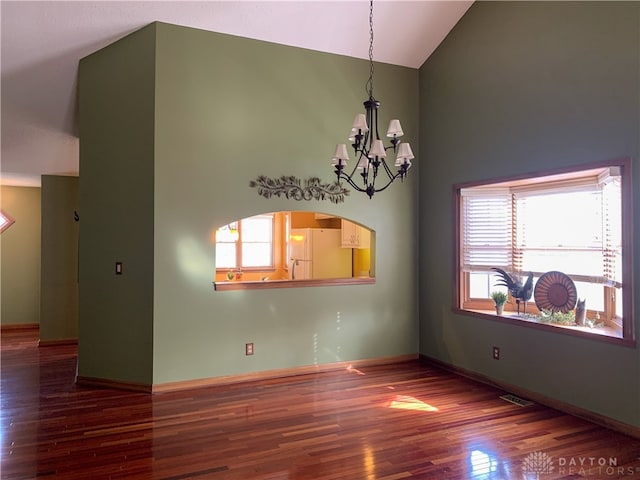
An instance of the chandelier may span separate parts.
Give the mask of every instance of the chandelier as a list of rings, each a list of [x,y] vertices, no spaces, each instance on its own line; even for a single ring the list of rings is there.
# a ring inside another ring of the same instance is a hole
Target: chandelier
[[[378,111],[381,103],[373,97],[373,89],[374,68],[373,59],[373,0],[370,0],[369,24],[370,28],[369,59],[369,76],[366,86],[369,99],[364,102],[365,112],[356,115],[348,140],[352,143],[357,162],[350,174],[344,170],[349,159],[346,144],[337,144],[332,160],[338,183],[342,179],[357,191],[366,193],[371,198],[377,192],[383,191],[395,180],[399,178],[403,181],[407,174],[414,156],[409,143],[402,143],[399,139],[404,133],[398,119],[391,119],[386,135],[390,140],[390,146],[385,147],[380,137],[378,129]],[[396,171],[392,170],[386,162],[387,150],[392,150],[396,155],[395,165]],[[376,186],[376,179],[381,181]],[[358,179],[359,175],[363,180]]]

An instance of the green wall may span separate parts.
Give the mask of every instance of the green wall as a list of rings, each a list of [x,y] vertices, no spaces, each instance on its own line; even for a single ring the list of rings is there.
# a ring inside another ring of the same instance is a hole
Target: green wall
[[[78,258],[79,224],[74,217],[74,212],[79,212],[79,177],[65,176],[43,175],[41,179],[41,259],[40,342],[76,339],[78,327]]]
[[[150,384],[152,379],[153,285],[154,225],[153,207],[154,197],[154,89],[155,67],[155,26],[151,25],[81,60],[79,70],[80,168],[81,241],[80,246],[79,333],[79,375],[135,383]],[[115,262],[123,262],[123,275],[115,275]]]
[[[454,183],[495,178],[628,156],[634,159],[634,223],[640,225],[640,189],[638,183],[640,148],[640,4],[636,2],[476,2],[438,49],[420,69],[421,153],[431,167],[420,171],[420,353],[506,383],[512,384],[636,426],[640,425],[640,354],[638,349],[460,315],[452,314],[453,257],[452,188]],[[640,236],[634,242],[636,283],[640,278]],[[635,296],[635,336],[640,339],[639,296]],[[490,357],[493,344],[501,348],[501,360],[497,362]]]
[[[248,184],[259,175],[333,178],[330,159],[336,144],[344,141],[356,112],[362,111],[368,70],[366,61],[165,24],[157,23],[83,60],[80,67],[81,177],[80,375],[156,384],[308,365],[417,353],[418,348],[416,242],[417,181],[419,158],[404,185],[397,184],[372,198],[353,192],[343,204],[262,198]],[[241,217],[278,210],[317,210],[349,218],[377,231],[376,285],[216,292],[213,288],[215,258],[212,235],[217,227]],[[376,97],[380,98],[383,129],[391,117],[399,118],[418,158],[418,70],[380,64],[376,66]],[[114,260],[124,259],[125,274],[120,278],[112,276]],[[244,356],[244,344],[255,342],[255,356]],[[132,373],[131,363],[144,358],[145,369]],[[124,326],[136,325],[135,341]],[[123,359],[114,365],[115,349]],[[153,359],[153,381],[147,376]]]
[[[265,199],[247,185],[260,174],[275,177],[285,174],[333,179],[329,160],[337,142],[344,142],[356,112],[363,111],[364,87],[369,69],[366,61],[158,23],[156,112],[154,322],[154,383],[405,354],[417,352],[417,315],[415,295],[415,176],[404,185],[397,185],[369,200],[366,195],[354,193],[338,207],[328,202],[300,202],[284,199]],[[367,225],[377,231],[377,283],[373,285],[219,292],[213,291],[214,249],[211,239],[216,228],[232,220],[268,211],[312,209],[335,213]],[[384,129],[392,115],[402,118],[407,137],[417,141],[417,70],[381,65],[376,69],[376,93],[382,103],[382,124]],[[243,350],[246,342],[255,342],[255,355],[246,357]]]
[[[1,209],[16,221],[0,235],[0,247],[1,277],[0,281],[1,303],[0,321],[2,325],[19,324],[40,324],[40,278],[41,272],[40,259],[41,231],[40,227],[41,191],[39,187],[25,187],[1,186]]]

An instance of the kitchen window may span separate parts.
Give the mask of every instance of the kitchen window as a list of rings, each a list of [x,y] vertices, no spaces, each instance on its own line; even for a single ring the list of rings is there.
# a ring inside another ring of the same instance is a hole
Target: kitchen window
[[[534,295],[527,304],[527,315],[516,315],[513,311],[500,318],[507,321],[524,319],[530,324],[564,327],[569,330],[633,340],[632,306],[631,180],[629,160],[606,162],[576,170],[550,172],[537,176],[456,185],[457,244],[456,279],[456,309],[492,316],[493,303],[490,297],[493,291],[507,289],[499,286],[500,278],[492,268],[497,267],[525,280],[529,272],[533,273],[535,283],[545,272],[558,271],[569,277],[575,286],[578,299],[586,299],[587,320],[584,326],[575,327],[566,320],[560,324],[547,321],[549,312],[537,310]],[[511,299],[510,311],[516,303]]]
[[[219,228],[216,233],[216,269],[266,269],[273,268],[274,262],[273,246],[274,214],[262,214],[237,221]]]

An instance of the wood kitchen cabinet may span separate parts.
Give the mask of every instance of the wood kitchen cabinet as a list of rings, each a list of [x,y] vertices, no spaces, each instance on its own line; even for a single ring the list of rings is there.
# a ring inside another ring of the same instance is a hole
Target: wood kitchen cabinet
[[[369,230],[355,223],[342,219],[341,222],[341,245],[345,248],[370,248],[370,236],[371,234]]]

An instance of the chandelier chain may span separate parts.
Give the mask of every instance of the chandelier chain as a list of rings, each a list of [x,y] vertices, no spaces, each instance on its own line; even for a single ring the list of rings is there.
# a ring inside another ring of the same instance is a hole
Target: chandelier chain
[[[373,53],[373,42],[374,38],[373,25],[373,0],[370,0],[370,13],[369,17],[370,35],[369,56],[370,72],[368,81],[366,87],[369,98],[373,98],[373,78],[374,74]]]

